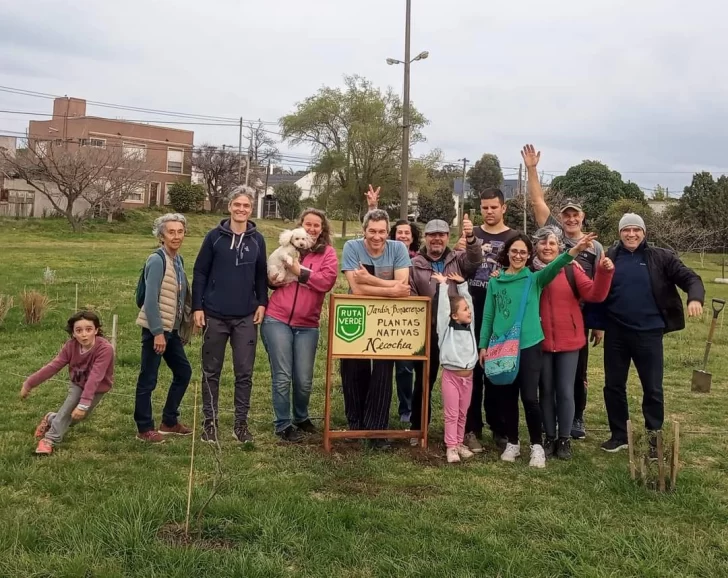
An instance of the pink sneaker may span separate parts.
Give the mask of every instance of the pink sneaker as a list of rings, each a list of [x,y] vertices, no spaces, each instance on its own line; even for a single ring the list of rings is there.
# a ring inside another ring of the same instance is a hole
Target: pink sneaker
[[[51,455],[53,451],[53,443],[43,437],[39,442],[37,447],[35,453],[41,455]]]
[[[164,437],[156,431],[151,430],[146,432],[136,434],[136,439],[143,442],[147,443],[156,444],[164,443],[166,441]]]
[[[34,437],[37,439],[42,439],[49,430],[51,426],[51,421],[48,416],[51,416],[52,412],[47,412],[38,425],[35,431]]]

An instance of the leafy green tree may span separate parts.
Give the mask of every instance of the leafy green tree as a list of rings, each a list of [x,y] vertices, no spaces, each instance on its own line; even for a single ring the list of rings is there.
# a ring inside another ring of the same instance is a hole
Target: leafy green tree
[[[691,184],[685,188],[682,196],[677,205],[676,213],[683,222],[702,229],[713,231],[717,234],[716,243],[716,248],[728,242],[728,178],[724,175],[715,180],[709,172],[702,172],[694,175]]]
[[[169,205],[177,212],[182,213],[197,212],[203,210],[206,195],[206,191],[204,185],[176,182],[169,188]]]
[[[655,201],[665,201],[669,198],[667,193],[667,189],[658,184],[657,184],[653,192],[651,199]]]
[[[418,198],[418,220],[424,223],[434,219],[441,219],[451,224],[456,215],[455,202],[451,188],[441,187],[432,193],[428,193],[420,194]]]
[[[647,236],[650,241],[654,240],[655,228],[655,213],[645,200],[637,200],[625,198],[613,202],[609,207],[602,219],[599,219],[600,227],[596,232],[599,234],[599,239],[604,246],[608,246],[619,239],[619,222],[625,213],[635,213],[640,215],[644,219],[647,232]]]
[[[296,106],[295,112],[280,118],[283,138],[293,145],[307,144],[311,146],[314,159],[311,169],[317,174],[316,184],[321,188],[319,204],[328,210],[340,211],[343,218],[342,235],[346,234],[347,217],[356,214],[360,215],[366,208],[365,192],[370,184],[381,186],[380,207],[391,211],[399,208],[400,167],[402,142],[402,104],[400,98],[390,89],[383,91],[374,87],[370,81],[358,76],[346,76],[343,88],[325,87]],[[428,122],[413,106],[410,112],[411,144],[425,140],[421,130]]]
[[[467,173],[467,178],[474,196],[479,195],[483,190],[493,187],[500,187],[503,181],[503,175],[498,157],[493,154],[486,153],[479,159]]]
[[[302,193],[302,189],[294,183],[282,183],[274,187],[274,192],[278,205],[279,213],[282,218],[290,220],[295,220],[300,212],[300,200]]]

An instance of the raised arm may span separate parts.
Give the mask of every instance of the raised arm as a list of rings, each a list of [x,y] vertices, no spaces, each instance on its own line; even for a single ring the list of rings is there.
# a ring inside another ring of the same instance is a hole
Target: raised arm
[[[538,163],[540,159],[540,151],[536,151],[533,145],[527,145],[522,149],[521,153],[527,173],[527,187],[529,195],[529,199],[533,208],[536,220],[539,227],[543,227],[546,223],[550,215],[550,210],[545,201],[544,193],[540,183],[537,168]]]
[[[451,311],[449,297],[448,283],[447,278],[436,273],[433,277],[437,276],[438,284],[438,296],[437,319],[437,323],[436,327],[438,336],[438,342],[441,341],[449,325],[451,317]]]
[[[614,271],[614,265],[610,259],[603,257],[598,263],[595,272],[594,280],[589,279],[585,272],[576,267],[573,267],[576,284],[579,295],[585,302],[596,303],[600,303],[604,301],[608,295],[610,289]]]

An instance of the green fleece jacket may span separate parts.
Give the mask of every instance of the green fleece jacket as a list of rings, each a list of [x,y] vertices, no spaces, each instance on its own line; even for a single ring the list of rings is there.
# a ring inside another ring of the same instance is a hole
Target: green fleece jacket
[[[573,257],[567,253],[563,253],[541,270],[534,272],[525,267],[514,276],[501,272],[500,276],[489,280],[479,344],[480,349],[486,349],[492,335],[502,335],[511,329],[516,320],[527,278],[533,276],[532,282],[521,327],[520,349],[524,349],[540,343],[544,338],[541,324],[539,307],[541,294],[544,288],[555,279],[560,270],[572,261]]]

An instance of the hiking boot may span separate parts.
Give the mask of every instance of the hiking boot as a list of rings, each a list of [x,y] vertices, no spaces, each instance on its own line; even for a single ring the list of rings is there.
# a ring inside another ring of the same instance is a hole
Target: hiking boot
[[[529,465],[530,467],[541,468],[546,468],[546,458],[543,446],[539,444],[535,444],[531,446],[531,451]]]
[[[53,451],[53,443],[49,440],[42,438],[39,442],[35,451],[36,454],[41,455],[51,455]]]
[[[556,457],[560,459],[566,460],[570,460],[572,456],[570,441],[568,438],[560,438],[557,443],[556,448]]]
[[[601,449],[607,452],[611,453],[615,453],[621,450],[629,448],[626,441],[610,438],[610,439],[601,444]]]
[[[648,453],[648,459],[651,461],[658,461],[657,442],[657,437],[656,432],[652,431],[647,431],[648,437],[649,446]]]
[[[50,417],[53,413],[48,411],[42,419],[35,430],[34,437],[39,440],[44,438],[45,434],[50,430],[51,425],[51,421]]]
[[[153,430],[145,432],[141,432],[136,435],[136,439],[143,442],[153,444],[159,444],[165,442],[165,438],[161,434]]]
[[[546,437],[543,446],[544,453],[546,458],[549,458],[553,456],[556,450],[556,442],[555,438],[550,437]]]
[[[291,443],[298,443],[303,441],[304,437],[301,431],[300,431],[290,424],[288,427],[281,431],[275,434],[283,441]]]
[[[477,437],[475,433],[471,432],[465,435],[464,440],[464,444],[471,452],[476,453],[483,453],[483,447]]]
[[[249,430],[248,426],[246,422],[239,422],[234,425],[233,435],[237,441],[243,444],[248,445],[252,445],[254,441],[253,437]]]
[[[446,452],[446,459],[448,463],[457,463],[461,462],[459,453],[457,448],[448,448]]]
[[[516,458],[520,457],[520,444],[512,444],[508,442],[505,449],[499,458],[503,461],[510,462],[515,462]]]
[[[216,444],[218,443],[217,430],[217,426],[213,424],[205,424],[203,427],[203,431],[201,435],[201,441],[207,443]]]
[[[310,434],[314,434],[318,433],[316,428],[309,419],[304,420],[304,421],[294,424],[297,429],[305,433]]]
[[[508,442],[507,437],[497,433],[493,432],[493,441],[496,446],[501,452],[505,450]]]
[[[162,423],[157,433],[163,435],[172,435],[187,436],[193,434],[192,429],[179,422],[173,426],[168,426]]]
[[[582,440],[586,438],[585,424],[583,419],[575,418],[573,422],[570,434],[573,439],[578,440]]]
[[[475,454],[468,447],[463,444],[460,444],[457,448],[458,454],[461,458],[465,459],[469,459],[473,457]]]

